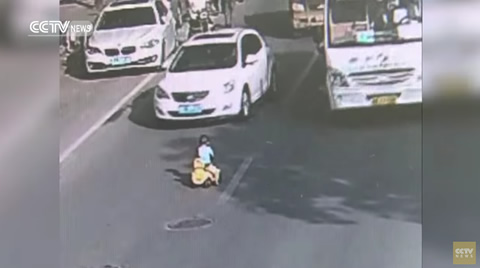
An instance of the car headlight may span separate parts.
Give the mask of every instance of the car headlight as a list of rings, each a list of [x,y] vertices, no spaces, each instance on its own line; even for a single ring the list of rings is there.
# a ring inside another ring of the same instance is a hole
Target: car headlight
[[[159,86],[157,85],[155,88],[155,94],[157,98],[162,99],[168,99],[170,98],[167,92]]]
[[[230,81],[224,84],[224,93],[228,93],[232,92],[235,88],[235,83],[232,79],[232,81]]]
[[[95,54],[99,54],[103,52],[99,49],[100,48],[89,46],[87,46],[86,50],[87,54],[91,55]]]
[[[159,44],[160,42],[161,41],[157,39],[153,39],[151,40],[150,40],[142,45],[141,48],[152,48]]]
[[[345,74],[339,70],[335,69],[330,69],[327,74],[327,80],[333,88],[334,87],[348,87],[349,85],[348,81]]]

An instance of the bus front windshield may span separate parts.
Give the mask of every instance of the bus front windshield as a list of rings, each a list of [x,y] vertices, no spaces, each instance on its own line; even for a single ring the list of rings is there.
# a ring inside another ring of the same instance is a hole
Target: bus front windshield
[[[389,43],[399,43],[421,41],[422,21],[421,0],[330,0],[328,7],[328,39],[330,47],[340,47],[373,45]]]

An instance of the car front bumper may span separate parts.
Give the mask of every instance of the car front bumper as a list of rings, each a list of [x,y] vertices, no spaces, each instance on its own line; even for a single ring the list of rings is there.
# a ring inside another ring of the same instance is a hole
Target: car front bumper
[[[182,120],[195,120],[219,118],[229,117],[238,115],[240,111],[240,101],[226,100],[222,101],[214,100],[207,100],[199,102],[185,103],[177,102],[171,99],[160,99],[155,96],[154,101],[154,108],[156,117],[163,120],[181,121]],[[198,105],[202,108],[200,112],[189,114],[181,113],[180,107],[184,105]]]
[[[105,55],[100,53],[91,55],[85,52],[85,62],[86,68],[89,73],[94,73],[128,69],[135,68],[146,68],[160,66],[162,58],[161,48],[158,47],[154,49],[139,49],[134,53],[128,55],[110,56]],[[112,61],[117,57],[127,57],[125,62],[118,64],[112,64]]]
[[[381,87],[373,89],[371,88],[352,88],[350,87],[345,89],[339,88],[329,92],[330,104],[330,108],[333,110],[338,110],[354,108],[370,107],[390,105],[396,105],[409,104],[422,103],[422,88],[420,84],[416,86],[388,87]]]

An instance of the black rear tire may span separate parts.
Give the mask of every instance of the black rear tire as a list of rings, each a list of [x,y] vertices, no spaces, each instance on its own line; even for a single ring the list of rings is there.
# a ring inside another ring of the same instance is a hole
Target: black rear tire
[[[277,76],[276,66],[273,66],[272,69],[270,77],[270,82],[267,94],[268,99],[272,99],[271,100],[275,99],[278,95],[278,91]]]
[[[248,89],[244,89],[243,93],[242,91],[241,104],[241,108],[239,116],[242,121],[244,121],[248,120],[251,116],[251,97],[249,92]]]

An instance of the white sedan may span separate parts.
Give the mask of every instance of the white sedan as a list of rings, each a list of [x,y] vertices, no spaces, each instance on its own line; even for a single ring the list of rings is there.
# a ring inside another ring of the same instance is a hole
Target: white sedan
[[[157,118],[165,120],[176,120],[203,119],[217,117],[225,117],[239,115],[245,118],[250,117],[251,105],[268,93],[275,93],[277,89],[275,70],[275,62],[273,52],[258,32],[251,29],[225,29],[196,35],[182,45],[172,58],[164,63],[165,77],[158,84],[155,89],[154,106]]]
[[[160,67],[164,60],[171,53],[176,49],[176,38],[175,21],[169,7],[169,4],[163,0],[120,0],[109,4],[101,13],[94,27],[94,31],[85,44],[85,52],[86,68],[89,73],[101,72],[138,67]]]

